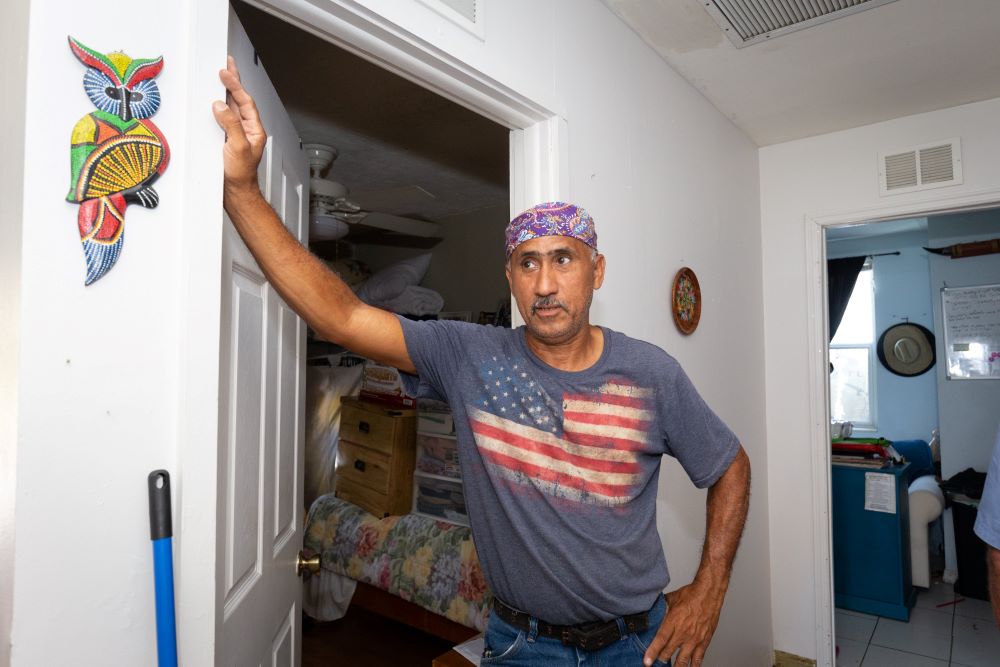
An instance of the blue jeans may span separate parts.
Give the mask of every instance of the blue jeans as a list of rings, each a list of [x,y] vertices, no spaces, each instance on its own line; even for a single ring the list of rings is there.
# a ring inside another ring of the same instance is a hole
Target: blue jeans
[[[485,651],[480,665],[502,665],[506,667],[561,667],[565,666],[608,667],[643,667],[642,658],[660,626],[666,611],[665,599],[660,595],[648,615],[648,626],[646,630],[638,633],[624,633],[624,621],[619,618],[618,623],[623,635],[621,639],[596,651],[587,651],[571,645],[566,645],[558,638],[537,636],[537,619],[531,617],[529,630],[522,630],[507,623],[494,614],[490,616],[485,634]],[[653,665],[670,667],[670,662],[656,660]]]

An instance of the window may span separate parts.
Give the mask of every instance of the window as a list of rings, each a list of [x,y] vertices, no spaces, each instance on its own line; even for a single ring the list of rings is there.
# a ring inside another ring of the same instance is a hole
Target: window
[[[851,421],[855,428],[870,430],[876,429],[875,411],[874,362],[875,355],[874,298],[874,281],[869,258],[859,274],[841,323],[830,345],[830,361],[833,368],[830,378],[831,417],[833,421]]]

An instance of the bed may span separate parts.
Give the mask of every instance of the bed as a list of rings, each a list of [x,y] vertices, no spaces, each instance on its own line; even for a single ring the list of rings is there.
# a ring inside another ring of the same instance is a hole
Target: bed
[[[469,528],[410,514],[379,519],[358,507],[331,494],[325,494],[314,500],[308,515],[304,548],[321,555],[321,572],[306,582],[303,605],[307,614],[319,620],[334,620],[343,616],[349,603],[359,605],[453,641],[460,641],[485,628],[492,600],[478,561]]]

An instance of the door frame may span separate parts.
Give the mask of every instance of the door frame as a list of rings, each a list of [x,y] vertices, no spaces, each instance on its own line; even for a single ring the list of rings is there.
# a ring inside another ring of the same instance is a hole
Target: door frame
[[[177,325],[182,332],[181,366],[178,370],[177,480],[175,484],[177,527],[177,622],[180,662],[190,665],[214,664],[220,617],[215,592],[217,479],[222,463],[217,455],[221,425],[218,412],[220,361],[219,349],[222,276],[222,217],[220,209],[217,224],[204,226],[197,234],[184,235],[180,241],[189,269],[180,297],[191,306]],[[541,201],[555,201],[569,195],[568,122],[558,114],[352,0],[247,0],[252,5],[455,102],[510,129],[510,210],[515,213]],[[208,106],[223,93],[214,68],[204,63],[225,63],[229,3],[187,2],[190,45],[185,66],[192,103],[187,113],[187,153],[200,156],[185,166],[186,215],[205,219],[204,202],[221,201],[222,181],[221,150],[212,155],[203,147],[222,143]]]
[[[540,201],[552,201],[568,193],[568,133],[565,119],[543,105],[525,96],[352,0],[326,0],[320,5],[309,0],[244,0],[249,4],[274,15],[297,27],[511,129],[511,170],[510,174],[511,212],[519,212]]]
[[[829,395],[829,363],[826,229],[864,223],[877,223],[901,219],[981,210],[1000,206],[1000,189],[987,189],[863,209],[833,214],[805,214],[805,236],[808,348],[810,443],[812,470],[813,539],[816,625],[815,630],[817,666],[831,666],[835,664],[833,570],[831,504],[831,471]]]

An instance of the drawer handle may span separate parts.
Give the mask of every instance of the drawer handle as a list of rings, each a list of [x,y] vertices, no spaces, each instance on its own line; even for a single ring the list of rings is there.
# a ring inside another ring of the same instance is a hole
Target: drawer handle
[[[354,460],[354,468],[361,472],[364,472],[366,467],[365,461],[359,459]]]
[[[369,423],[364,421],[360,421],[358,427],[359,431],[366,433],[370,433],[371,428]]]

